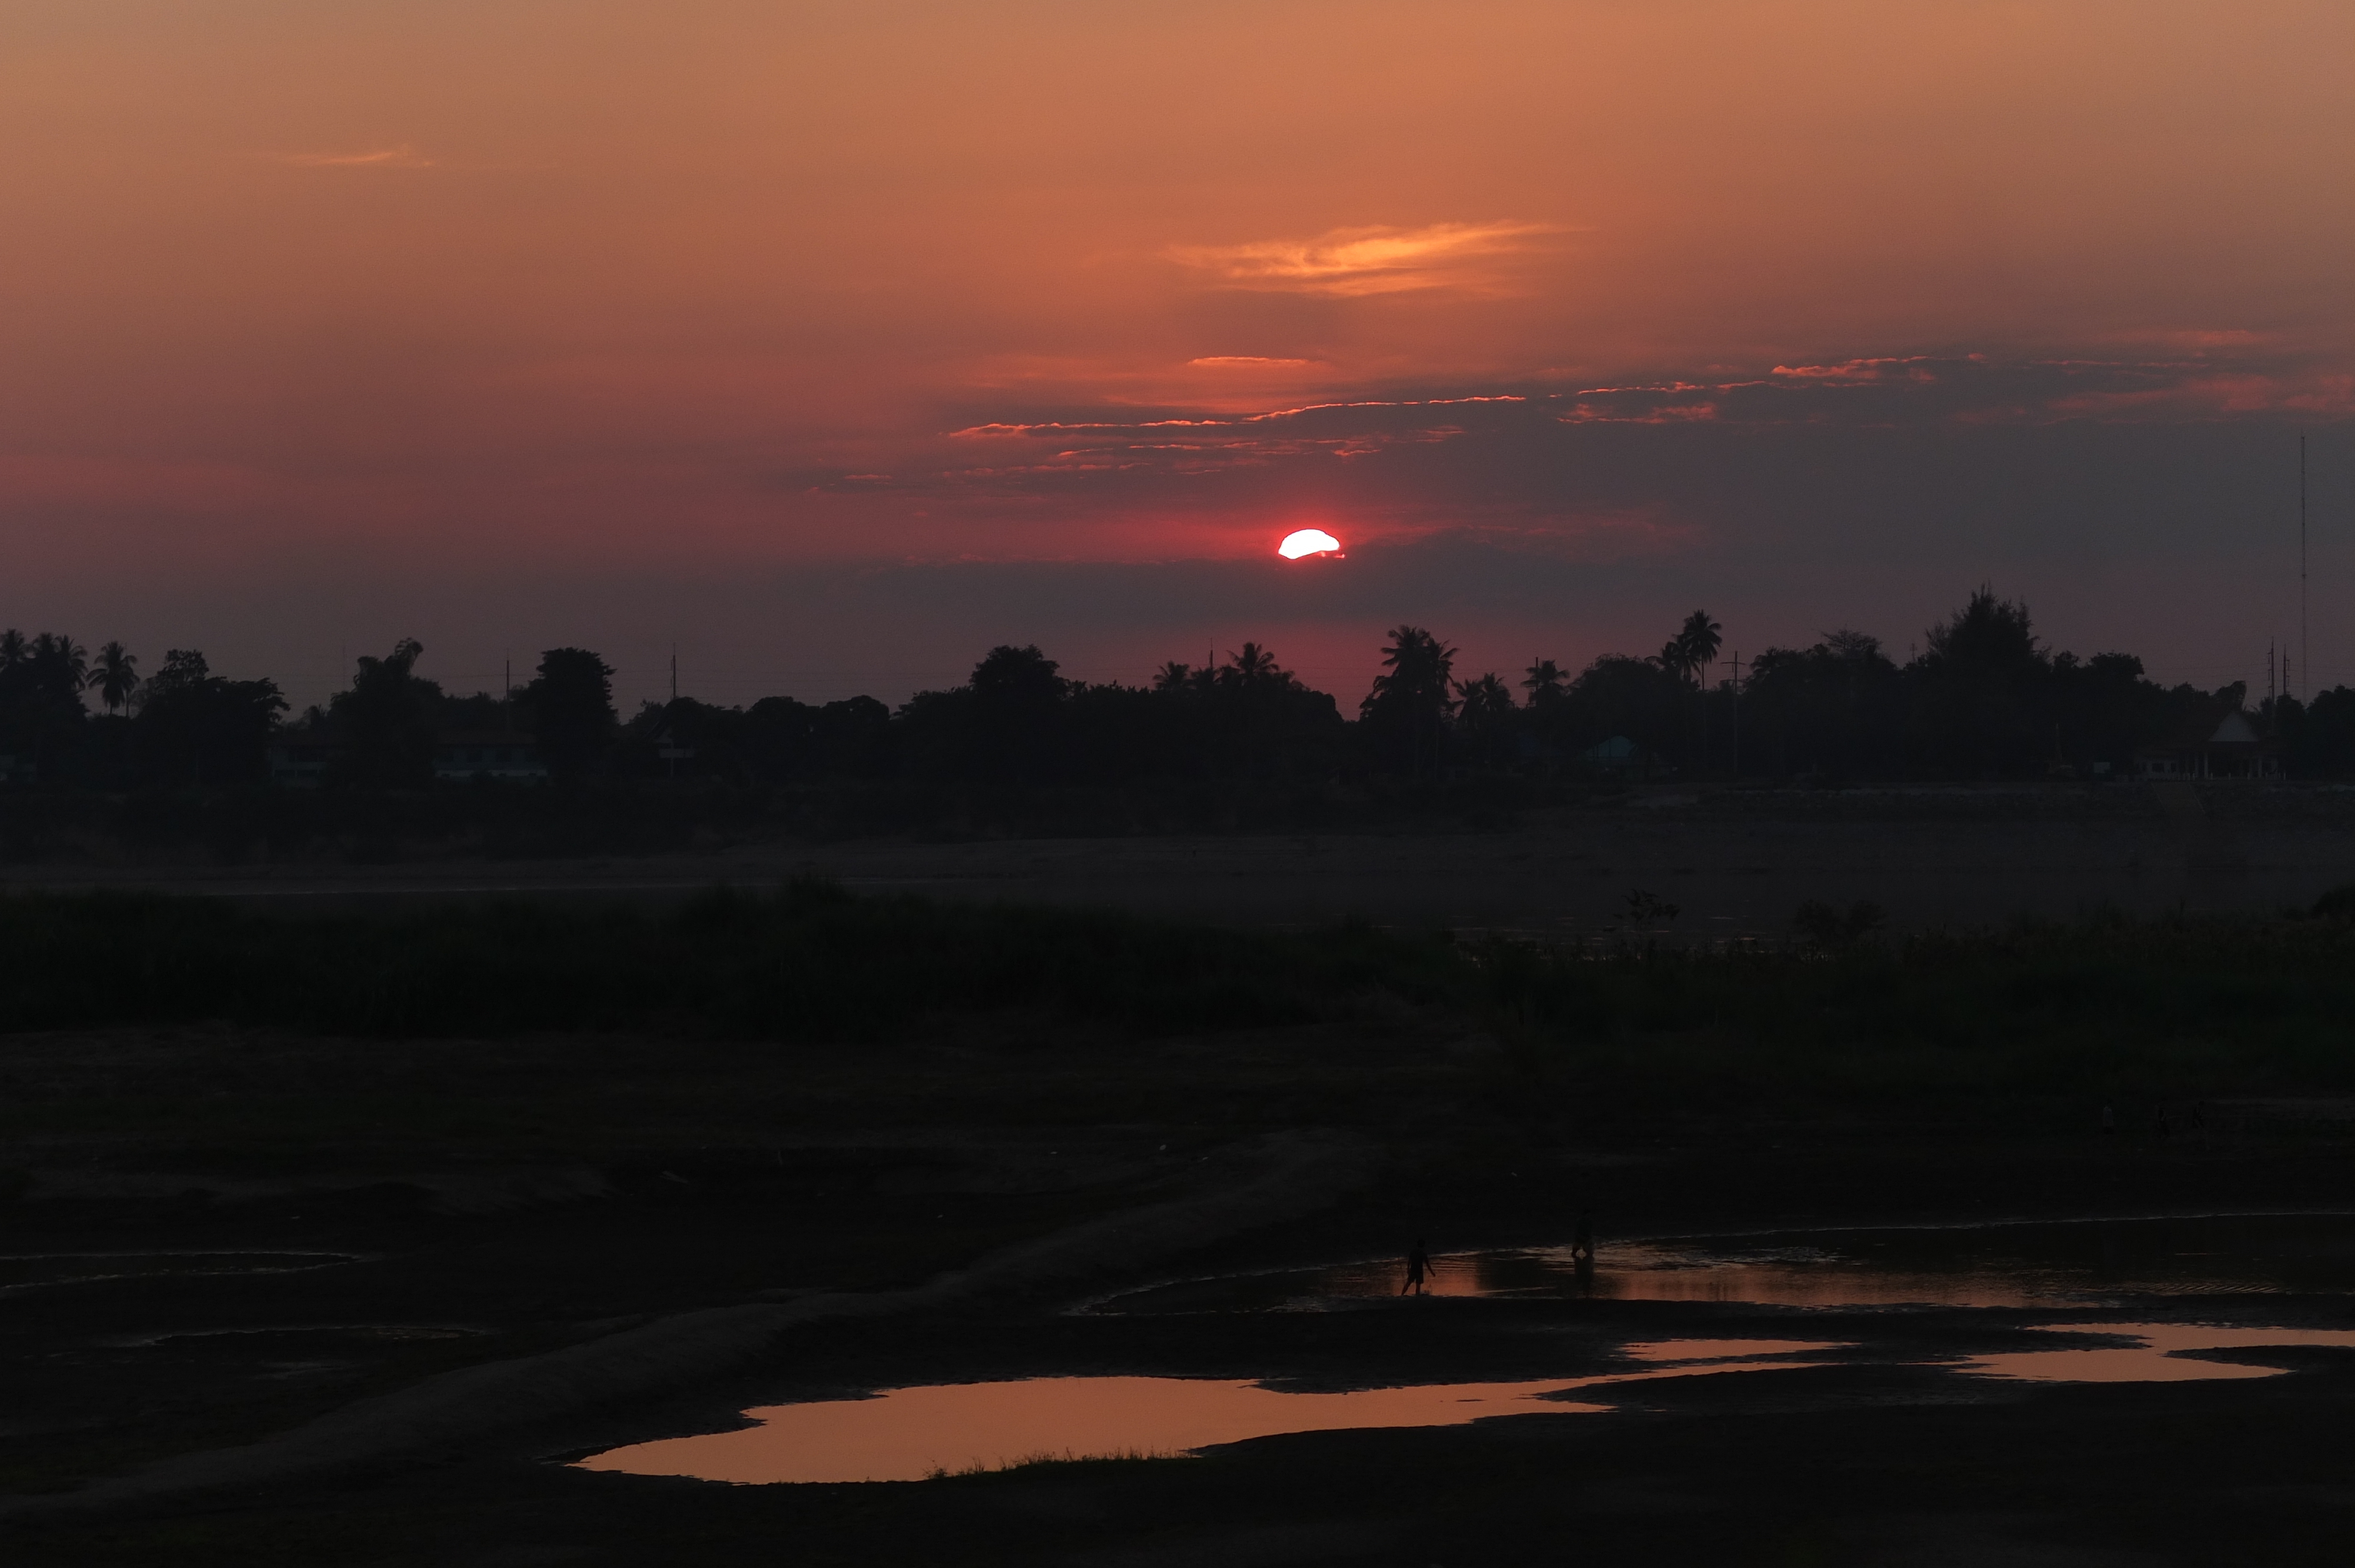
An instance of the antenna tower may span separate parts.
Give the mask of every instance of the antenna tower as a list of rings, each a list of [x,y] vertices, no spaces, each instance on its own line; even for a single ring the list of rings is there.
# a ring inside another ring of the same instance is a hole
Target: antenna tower
[[[2302,432],[2299,443],[2300,601],[2300,639],[2299,674],[2305,681],[2310,701],[2311,679],[2307,634],[2307,438]]]

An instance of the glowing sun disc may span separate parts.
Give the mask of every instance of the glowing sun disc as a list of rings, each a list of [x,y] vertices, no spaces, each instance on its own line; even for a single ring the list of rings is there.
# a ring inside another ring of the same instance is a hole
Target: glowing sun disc
[[[1305,556],[1339,551],[1341,542],[1324,530],[1310,528],[1296,531],[1285,536],[1279,546],[1279,554],[1286,559],[1297,559]]]

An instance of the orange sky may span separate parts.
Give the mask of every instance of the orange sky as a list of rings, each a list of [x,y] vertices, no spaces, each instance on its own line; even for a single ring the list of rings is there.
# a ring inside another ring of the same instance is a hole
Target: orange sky
[[[531,628],[594,641],[611,588],[530,597],[549,562],[583,583],[890,563],[1158,561],[1260,556],[1296,523],[1373,540],[1477,524],[1579,549],[1638,530],[1646,556],[1702,558],[1745,526],[1739,461],[1706,493],[1633,469],[1597,491],[1573,425],[1592,418],[1905,428],[2216,422],[2313,429],[2342,469],[2355,382],[2347,259],[2355,252],[2355,9],[2341,4],[1680,3],[838,5],[16,0],[0,26],[0,527],[13,562],[0,618],[104,636],[190,636],[293,659],[251,622],[350,585],[492,583]],[[1878,569],[1998,572],[2073,603],[2014,549],[1978,550],[1965,515],[1881,541]],[[445,601],[393,589],[334,621],[379,641],[439,614],[478,667],[490,642]],[[1860,412],[1800,402],[1830,384],[1956,385],[1945,366],[1987,366],[1967,393]],[[1700,391],[1630,411],[1593,388],[1764,384],[1792,393],[1771,417]],[[740,605],[724,662],[802,665]],[[1390,408],[1223,427],[1198,421],[1350,402]],[[1542,418],[1491,433],[1499,407],[1453,399],[1531,397]],[[1021,611],[996,635],[1051,639],[1071,618]],[[2103,535],[2106,560],[2143,572],[2167,554]],[[1470,451],[1542,454],[1523,482],[1492,482],[1507,461]],[[1811,371],[1906,355],[1931,370]],[[665,613],[701,631],[687,588]]]

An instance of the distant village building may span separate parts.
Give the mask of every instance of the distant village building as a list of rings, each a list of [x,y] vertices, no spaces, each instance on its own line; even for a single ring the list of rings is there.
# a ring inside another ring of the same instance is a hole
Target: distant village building
[[[271,781],[282,787],[315,788],[323,783],[337,747],[325,736],[313,732],[280,736],[272,740],[268,749],[268,763]]]
[[[2212,713],[2188,723],[2163,745],[2144,747],[2136,754],[2134,770],[2137,779],[2159,781],[2200,779],[2262,779],[2280,777],[2279,758],[2273,744],[2258,733],[2246,714],[2233,708],[2218,716]]]
[[[521,782],[546,781],[549,772],[536,736],[508,731],[442,731],[435,739],[432,771],[436,779],[464,780],[479,776]],[[325,782],[344,747],[330,736],[314,733],[296,733],[274,737],[267,753],[272,782],[290,788],[316,788]]]
[[[486,730],[483,731],[445,731],[437,736],[433,769],[437,779],[466,779],[479,776],[513,781],[541,782],[549,778],[545,756],[535,736],[510,731]]]
[[[1648,774],[1650,758],[1648,753],[1636,742],[1624,736],[1614,736],[1585,749],[1580,756],[1586,766],[1595,771],[1620,776],[1639,772]]]

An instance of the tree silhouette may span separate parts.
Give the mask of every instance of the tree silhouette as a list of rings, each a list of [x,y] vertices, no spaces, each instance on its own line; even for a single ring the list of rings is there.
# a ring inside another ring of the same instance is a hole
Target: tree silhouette
[[[1393,629],[1383,651],[1385,673],[1377,676],[1360,708],[1360,716],[1380,736],[1384,748],[1405,759],[1410,772],[1419,777],[1437,760],[1444,740],[1446,725],[1455,706],[1451,692],[1452,662],[1456,652],[1424,629],[1403,624]]]
[[[2046,714],[2053,694],[2055,667],[2034,636],[2027,605],[1997,598],[1990,586],[1982,585],[1958,611],[1927,630],[1925,652],[1908,673],[1915,691],[1909,717],[1913,751],[1943,770],[1964,777],[2013,774],[2032,770],[2051,760],[2055,743]]]
[[[328,712],[344,747],[336,765],[337,777],[346,781],[380,788],[416,788],[430,782],[432,772],[434,712],[441,695],[438,684],[415,678],[412,667],[424,650],[415,639],[403,639],[386,658],[360,657],[351,688],[331,699]]]
[[[1250,688],[1274,682],[1281,683],[1291,679],[1281,669],[1272,653],[1254,641],[1246,641],[1240,651],[1230,655],[1230,662],[1220,673],[1238,685]]]
[[[96,664],[87,678],[89,685],[98,691],[110,715],[126,705],[137,686],[136,660],[118,641],[110,641],[100,649]]]
[[[1521,684],[1529,694],[1529,705],[1533,708],[1547,708],[1561,701],[1567,692],[1571,676],[1551,660],[1542,659],[1533,662],[1529,667]]]
[[[265,775],[268,737],[286,705],[274,683],[265,680],[237,682],[212,675],[200,651],[170,649],[157,673],[144,683],[136,719],[140,767],[152,781],[170,785],[215,785],[257,780]]]
[[[14,669],[25,661],[28,651],[27,640],[20,630],[12,627],[0,631],[0,673]]]
[[[88,652],[66,635],[45,633],[34,639],[27,662],[43,671],[59,691],[79,692],[85,683],[88,671]]]
[[[611,742],[618,723],[610,694],[613,671],[594,652],[567,647],[544,652],[535,677],[521,693],[523,705],[554,774],[576,778],[591,768]]]
[[[1385,673],[1377,676],[1360,708],[1361,717],[1374,717],[1390,714],[1404,714],[1444,720],[1453,710],[1450,685],[1453,659],[1458,650],[1445,646],[1429,630],[1402,624],[1391,631],[1391,641],[1383,648]]]
[[[1517,710],[1510,690],[1495,673],[1487,673],[1472,681],[1459,683],[1457,689],[1460,698],[1460,722],[1469,728],[1487,728],[1507,721]]]
[[[1460,700],[1457,726],[1482,763],[1498,767],[1508,761],[1512,734],[1518,713],[1509,687],[1493,672],[1457,685]]]
[[[1654,662],[1691,684],[1703,684],[1705,673],[1720,648],[1721,627],[1703,610],[1696,610],[1689,615],[1674,637],[1670,639]]]

